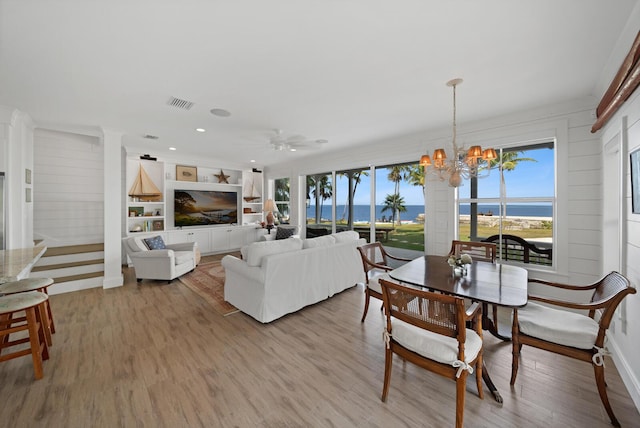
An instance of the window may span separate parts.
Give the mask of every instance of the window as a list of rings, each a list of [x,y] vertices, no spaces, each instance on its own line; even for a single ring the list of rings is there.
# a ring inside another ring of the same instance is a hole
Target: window
[[[369,178],[370,172],[369,168],[336,172],[336,220],[337,230],[352,230],[369,229],[370,221],[370,182]]]
[[[281,179],[274,179],[274,201],[278,209],[278,221],[282,224],[288,224],[289,222],[291,210],[290,207],[290,178],[283,178]]]
[[[498,249],[498,258],[503,261],[548,265],[553,265],[553,244],[555,212],[555,151],[553,142],[538,143],[499,149],[497,160],[489,165],[489,176],[485,178],[472,179],[458,189],[458,235],[460,240],[496,242]]]
[[[307,208],[306,212],[307,234],[307,238],[323,235],[331,233],[332,227],[332,198],[333,194],[332,173],[324,173],[320,174],[307,176]]]
[[[424,251],[424,224],[425,220],[424,207],[424,169],[417,163],[397,164],[376,168],[376,240],[381,242],[386,246],[401,248],[420,251]]]

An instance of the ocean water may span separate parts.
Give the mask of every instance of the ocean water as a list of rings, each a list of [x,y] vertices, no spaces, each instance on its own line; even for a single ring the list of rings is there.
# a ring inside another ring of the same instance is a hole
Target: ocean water
[[[506,216],[541,217],[553,217],[553,210],[551,204],[508,204]],[[424,207],[421,205],[406,205],[406,212],[399,213],[402,221],[415,221],[419,214],[424,214]],[[370,222],[369,205],[354,205],[354,222]],[[486,214],[490,213],[495,216],[499,216],[499,206],[496,204],[478,204],[478,213]],[[382,212],[383,205],[376,205],[376,220],[390,219],[392,213],[389,211]],[[337,220],[347,219],[348,213],[345,209],[345,205],[337,205],[336,210],[336,214]],[[322,205],[322,219],[331,219],[331,206]],[[470,214],[470,204],[464,204],[460,206],[460,214],[465,215]],[[315,206],[311,205],[307,210],[307,218],[315,218]]]

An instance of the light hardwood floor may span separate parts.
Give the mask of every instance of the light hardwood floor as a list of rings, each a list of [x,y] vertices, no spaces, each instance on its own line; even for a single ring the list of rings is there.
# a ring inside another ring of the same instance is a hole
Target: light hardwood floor
[[[10,427],[426,427],[453,427],[455,419],[455,383],[395,358],[388,401],[380,402],[384,369],[383,320],[377,299],[373,301],[365,323],[360,323],[363,305],[363,289],[356,286],[330,299],[263,326],[241,312],[224,318],[178,281],[171,283],[144,281],[138,286],[130,270],[125,268],[126,286],[109,290],[93,289],[50,297],[57,328],[50,359],[44,363],[44,379],[34,382],[31,360],[27,357],[0,363],[0,425]],[[590,365],[525,347],[515,389],[509,386],[511,346],[485,334],[485,359],[495,382],[505,399],[502,405],[494,401],[485,386],[485,400],[479,400],[473,381],[469,381],[466,394],[465,423],[466,427],[610,427],[609,421],[599,399]],[[640,417],[611,360],[607,358],[607,378],[612,406],[623,427],[640,426]]]

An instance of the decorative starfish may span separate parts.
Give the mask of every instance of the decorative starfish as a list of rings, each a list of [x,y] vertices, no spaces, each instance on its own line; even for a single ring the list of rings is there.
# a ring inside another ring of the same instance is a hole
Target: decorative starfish
[[[220,174],[214,174],[214,176],[218,179],[218,183],[224,183],[229,184],[228,179],[231,176],[223,174],[225,173],[221,169]]]

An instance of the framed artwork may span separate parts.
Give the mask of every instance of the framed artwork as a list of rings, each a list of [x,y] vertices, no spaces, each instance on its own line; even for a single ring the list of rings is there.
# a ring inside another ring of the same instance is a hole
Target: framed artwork
[[[164,230],[164,221],[162,220],[155,220],[152,225],[153,231],[160,231]]]
[[[31,174],[31,170],[29,169],[25,169],[25,183],[27,184],[31,184],[32,182]]]
[[[193,166],[188,166],[176,165],[176,181],[182,181],[197,182],[197,167]]]
[[[640,214],[640,149],[636,149],[635,151],[630,154],[631,172],[631,185],[632,207],[632,213]]]
[[[144,208],[142,207],[129,207],[129,215],[130,217],[134,217],[143,216],[144,212]]]

